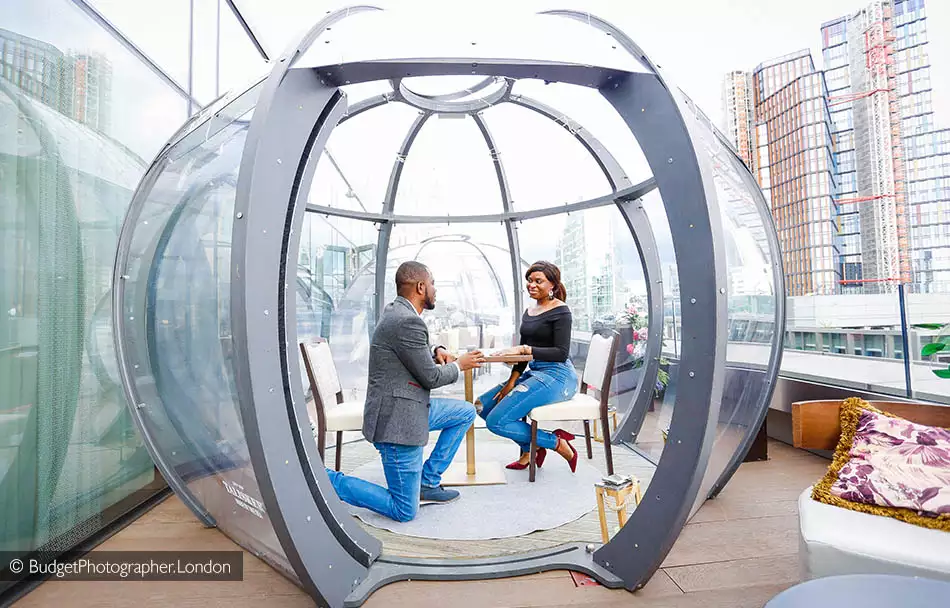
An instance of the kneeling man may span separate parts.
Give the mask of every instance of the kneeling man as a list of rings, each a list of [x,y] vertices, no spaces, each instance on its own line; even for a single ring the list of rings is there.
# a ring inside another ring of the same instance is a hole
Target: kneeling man
[[[398,297],[386,307],[376,327],[371,343],[363,428],[364,437],[380,452],[388,489],[364,480],[327,469],[327,473],[340,499],[352,505],[367,508],[397,521],[410,521],[415,517],[420,503],[445,503],[459,498],[459,492],[441,487],[441,476],[450,464],[476,414],[474,406],[463,400],[439,398],[430,399],[430,390],[456,382],[462,371],[480,367],[484,358],[480,351],[468,352],[457,359],[440,346],[433,349],[429,343],[428,329],[420,314],[435,307],[436,291],[431,273],[425,265],[411,260],[400,265],[395,276]],[[441,431],[437,442],[428,459],[423,464],[423,450],[431,430]]]

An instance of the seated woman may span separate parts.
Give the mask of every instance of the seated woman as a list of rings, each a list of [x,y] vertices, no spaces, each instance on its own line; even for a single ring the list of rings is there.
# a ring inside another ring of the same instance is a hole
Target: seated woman
[[[531,355],[531,363],[520,363],[514,367],[508,381],[487,392],[477,400],[476,406],[488,429],[498,435],[512,439],[520,446],[522,454],[520,459],[506,466],[510,469],[521,470],[529,467],[531,432],[530,425],[522,420],[533,408],[571,399],[577,391],[578,375],[569,357],[572,323],[572,314],[566,303],[566,290],[560,279],[560,271],[553,263],[539,260],[526,271],[527,291],[537,304],[524,312],[520,332],[520,345],[495,353],[505,355]],[[576,470],[577,452],[569,442],[575,436],[561,429],[551,432],[538,429],[537,436],[536,466],[541,468],[548,449],[554,449],[567,460],[572,471]]]

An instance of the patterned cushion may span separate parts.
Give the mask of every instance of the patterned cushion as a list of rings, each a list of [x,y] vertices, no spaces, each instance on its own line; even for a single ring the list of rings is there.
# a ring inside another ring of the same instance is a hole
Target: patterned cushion
[[[868,513],[892,517],[921,526],[950,531],[950,430],[917,424],[879,410],[859,398],[850,398],[843,403],[840,410],[841,434],[832,464],[823,479],[814,487],[813,498],[818,501]]]

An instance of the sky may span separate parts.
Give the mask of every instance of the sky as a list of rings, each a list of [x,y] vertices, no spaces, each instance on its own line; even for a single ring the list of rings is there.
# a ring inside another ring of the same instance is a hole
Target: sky
[[[650,0],[569,0],[562,3],[555,0],[482,0],[476,5],[430,0],[384,0],[376,4],[414,10],[414,20],[407,23],[352,16],[334,27],[306,58],[314,62],[377,57],[478,53],[497,57],[526,52],[532,58],[596,63],[624,67],[632,62],[621,52],[611,51],[608,39],[582,24],[531,15],[532,10],[581,7],[614,23],[629,35],[664,72],[664,76],[687,93],[716,124],[722,125],[722,78],[734,69],[749,70],[769,59],[809,47],[820,68],[820,24],[862,8],[863,0]],[[225,4],[221,2],[221,77],[216,79],[218,0],[162,0],[160,10],[142,9],[160,4],[149,0],[87,0],[186,89],[189,78],[189,4],[195,2],[193,94],[203,104],[232,87],[241,90],[268,69]],[[114,104],[114,136],[148,161],[184,119],[184,103],[180,97],[67,0],[32,0],[2,14],[0,26],[50,43],[64,51],[100,51],[109,56],[115,71],[115,98],[137,102]],[[492,107],[489,120],[503,154],[517,209],[565,203],[606,194],[606,183],[568,135],[527,111],[522,115]],[[470,125],[467,132],[456,121],[433,120],[443,134],[420,134],[414,169],[408,162],[400,195],[406,204],[436,205],[453,200],[459,212],[497,198],[497,193],[475,187],[494,183],[490,158]],[[381,109],[377,120],[364,115],[349,137],[342,137],[350,124],[335,131],[330,147],[361,197],[379,204],[395,151],[415,112],[389,121]],[[523,83],[533,96],[570,114],[598,137],[616,155],[634,183],[650,175],[638,147],[601,97],[591,90],[572,91]],[[234,0],[273,59],[322,16],[344,3],[308,0]],[[950,107],[950,0],[927,0],[928,33],[936,124],[948,125]],[[561,229],[540,221],[521,230],[525,251],[550,249]],[[656,203],[656,221],[663,223],[662,205]],[[339,192],[323,199],[346,201]],[[377,142],[374,156],[365,144]]]
[[[665,69],[672,80],[692,97],[714,121],[721,122],[721,85],[724,74],[734,69],[753,70],[760,62],[805,48],[811,49],[816,63],[821,67],[820,24],[867,6],[864,0],[642,0],[565,0],[520,0],[517,4],[520,10],[563,8],[583,9],[613,22],[635,40],[652,60]],[[263,35],[270,49],[281,49],[290,42],[302,24],[320,16],[327,7],[335,7],[340,4],[299,0],[235,0],[248,19]],[[927,0],[929,47],[938,124],[950,124],[950,4],[946,0]],[[440,26],[437,14],[456,27],[455,19],[470,19],[470,13],[451,3],[428,0],[400,0],[398,7],[417,7],[431,11],[430,25],[434,30]],[[512,8],[509,0],[483,0],[478,3],[478,15],[500,20]]]
[[[583,28],[574,28],[562,39],[557,30],[533,40],[518,34],[520,26],[512,14],[554,8],[582,8],[611,21],[631,36],[674,84],[683,89],[717,124],[722,125],[722,77],[733,69],[753,70],[762,61],[809,47],[820,67],[820,24],[863,7],[863,0],[636,0],[520,0],[514,8],[509,0],[480,0],[474,13],[471,3],[449,3],[432,0],[380,0],[377,5],[419,10],[418,37],[389,32],[358,41],[364,49],[374,44],[382,51],[417,49],[410,43],[449,37],[459,26],[479,32],[503,50],[530,48],[537,56],[580,61],[601,58],[603,49],[589,43]],[[4,11],[0,26],[52,43],[60,49],[101,50],[111,57],[122,77],[116,79],[117,94],[131,90],[152,90],[161,85],[70,3],[62,0],[36,0],[19,4],[15,11]],[[193,93],[204,104],[230,88],[240,87],[268,69],[225,4],[221,2],[221,77],[216,81],[214,51],[218,0],[194,0],[195,22]],[[186,89],[188,80],[188,0],[162,0],[160,10],[142,10],[151,0],[87,0]],[[234,0],[273,58],[328,10],[350,4],[334,0]],[[950,124],[950,1],[927,0],[928,32],[937,125]],[[120,129],[123,124],[134,149],[147,157],[168,127],[162,116],[171,107],[168,93],[139,96],[142,105],[128,108],[129,116],[116,116]],[[137,112],[143,117],[142,134],[132,134]],[[347,30],[340,24],[340,39]]]

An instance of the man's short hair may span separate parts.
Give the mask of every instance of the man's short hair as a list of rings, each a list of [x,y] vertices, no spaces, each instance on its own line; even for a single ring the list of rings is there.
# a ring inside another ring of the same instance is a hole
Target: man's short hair
[[[395,275],[395,281],[397,290],[397,294],[402,295],[413,289],[417,283],[427,281],[430,275],[430,271],[424,264],[414,261],[408,261],[401,264],[398,268]]]

